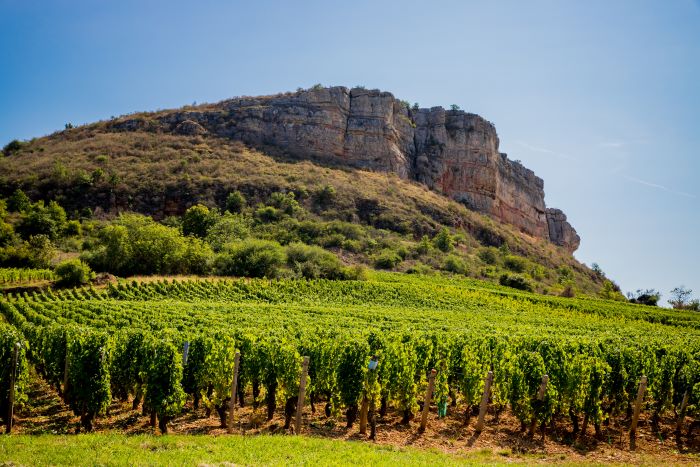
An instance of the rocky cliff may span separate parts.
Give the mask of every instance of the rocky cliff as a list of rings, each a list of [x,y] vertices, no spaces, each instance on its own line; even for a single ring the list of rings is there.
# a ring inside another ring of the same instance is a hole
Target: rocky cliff
[[[579,246],[579,238],[561,211],[545,208],[543,181],[530,170],[499,152],[499,141],[494,125],[477,115],[435,106],[429,109],[411,108],[388,92],[340,87],[316,88],[274,96],[237,98],[198,108],[158,114],[156,120],[137,117],[115,120],[110,125],[114,131],[146,130],[171,132],[188,135],[208,134],[238,140],[258,148],[274,147],[296,157],[309,158],[377,171],[393,172],[405,179],[415,180],[474,209],[513,225],[529,235],[547,239],[573,252]]]

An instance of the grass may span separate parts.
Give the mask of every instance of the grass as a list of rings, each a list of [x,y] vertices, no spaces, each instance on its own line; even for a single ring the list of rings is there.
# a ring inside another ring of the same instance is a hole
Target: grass
[[[477,465],[502,463],[511,459],[487,449],[461,454],[450,454],[437,451],[374,445],[362,442],[329,440],[300,436],[207,436],[177,435],[157,436],[147,435],[129,436],[117,434],[92,434],[72,436],[52,435],[29,436],[23,435],[0,436],[0,464],[5,465],[200,465],[207,464],[250,465]]]

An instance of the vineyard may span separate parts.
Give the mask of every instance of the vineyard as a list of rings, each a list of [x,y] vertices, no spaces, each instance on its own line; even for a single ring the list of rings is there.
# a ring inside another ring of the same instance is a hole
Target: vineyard
[[[52,270],[48,269],[37,269],[15,268],[0,268],[0,286],[7,285],[13,285],[21,283],[39,281],[50,281],[55,279],[54,274]]]
[[[164,433],[187,404],[205,407],[219,418],[223,428],[232,422],[231,409],[251,404],[272,419],[277,410],[284,410],[286,428],[291,428],[299,400],[352,427],[357,422],[374,437],[377,419],[390,411],[400,414],[402,425],[418,425],[423,407],[430,417],[444,417],[448,412],[461,414],[465,425],[476,424],[481,405],[494,415],[511,414],[531,436],[555,424],[564,425],[575,436],[601,436],[611,419],[633,430],[638,410],[656,428],[662,419],[674,419],[688,442],[700,414],[700,314],[585,298],[570,299],[522,293],[470,280],[377,273],[370,281],[286,280],[163,280],[146,283],[122,283],[100,290],[90,288],[10,294],[0,301],[0,311],[8,323],[0,323],[0,409],[7,425],[10,398],[18,408],[25,404],[30,365],[56,390],[80,419],[81,428],[89,431],[114,399],[128,401]],[[304,357],[309,356],[308,378],[302,378]],[[301,380],[308,397],[299,398]]]

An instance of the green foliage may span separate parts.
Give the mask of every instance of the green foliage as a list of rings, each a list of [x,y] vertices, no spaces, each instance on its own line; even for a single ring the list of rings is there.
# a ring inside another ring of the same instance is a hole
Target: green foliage
[[[92,428],[92,422],[95,416],[105,411],[111,400],[109,361],[111,348],[107,334],[103,332],[84,328],[74,330],[67,336],[68,348],[68,366],[69,384],[66,396],[70,406],[75,414],[81,417],[81,425],[89,432]]]
[[[150,274],[177,274],[192,273],[205,274],[210,271],[213,254],[209,246],[198,238],[184,237],[177,229],[156,223],[149,218],[138,215],[123,215],[115,222],[105,227],[99,234],[99,240],[95,248],[83,256],[84,260],[96,270],[109,272],[119,275]]]
[[[402,260],[398,253],[393,250],[389,249],[385,249],[380,252],[375,258],[374,262],[374,266],[379,269],[392,269],[398,265]]]
[[[298,276],[311,279],[321,278],[332,279],[343,279],[345,276],[345,269],[336,255],[316,246],[309,246],[302,243],[292,243],[286,247],[287,264]]]
[[[512,271],[518,273],[522,273],[526,271],[527,265],[527,261],[523,258],[518,256],[512,255],[507,255],[504,259],[503,263],[506,268]]]
[[[71,259],[63,262],[58,265],[55,270],[56,276],[58,280],[57,285],[68,287],[74,287],[87,284],[95,275],[88,265],[78,259]]]
[[[447,271],[457,274],[465,274],[467,271],[467,267],[465,262],[459,257],[455,255],[448,255],[445,260],[443,268]]]
[[[235,191],[228,194],[225,204],[225,210],[230,213],[236,214],[237,213],[241,213],[246,206],[246,200],[244,195],[239,191]]]
[[[65,228],[64,233],[69,236],[82,236],[82,227],[79,221],[75,220],[67,221]]]
[[[189,236],[194,236],[200,238],[204,238],[208,235],[209,230],[216,222],[218,215],[218,213],[214,211],[210,211],[207,207],[201,204],[196,205],[188,208],[182,217],[182,230],[184,235]]]
[[[504,286],[526,291],[533,291],[533,287],[531,283],[524,277],[520,275],[512,274],[502,274],[499,279],[499,283]]]
[[[478,257],[485,263],[491,265],[495,265],[498,261],[498,250],[493,247],[487,247],[479,251]]]
[[[246,239],[251,235],[251,218],[238,214],[232,214],[228,212],[218,218],[216,221],[208,230],[206,240],[215,252],[221,251],[226,244],[235,241]]]
[[[454,248],[454,239],[447,228],[443,227],[436,235],[433,239],[433,245],[439,250],[445,253],[451,252]]]
[[[285,261],[284,249],[276,242],[264,240],[251,239],[229,244],[216,256],[215,267],[218,274],[225,275],[256,277],[276,277]]]
[[[23,142],[15,139],[6,144],[3,148],[3,154],[8,157],[20,151],[25,144],[27,144]]]
[[[296,199],[295,194],[292,192],[282,193],[284,192],[274,192],[270,197],[268,205],[275,208],[285,215],[290,216],[294,216],[303,210]]]
[[[8,199],[7,208],[12,212],[18,212],[22,213],[27,211],[31,206],[31,201],[27,195],[20,189],[16,189],[13,193]]]
[[[39,201],[30,207],[23,215],[17,227],[17,231],[26,239],[32,236],[41,235],[46,235],[49,239],[54,240],[58,238],[63,232],[66,226],[66,214],[64,209],[56,202],[52,200],[46,207],[42,201]]]
[[[27,394],[29,375],[25,340],[17,330],[6,324],[0,321],[0,417],[3,421],[3,424],[7,422],[7,416],[9,405],[9,395],[11,384],[11,376],[13,371],[15,376],[15,403],[16,409],[22,408],[28,400],[28,394]],[[15,351],[17,344],[20,344],[18,348],[18,356],[16,367],[12,368],[13,355]]]
[[[163,432],[168,419],[179,413],[184,405],[185,395],[181,385],[183,372],[182,363],[182,357],[179,349],[167,340],[154,337],[148,340],[146,349],[144,378],[146,391],[145,392],[144,405],[155,412],[161,420],[161,429]]]

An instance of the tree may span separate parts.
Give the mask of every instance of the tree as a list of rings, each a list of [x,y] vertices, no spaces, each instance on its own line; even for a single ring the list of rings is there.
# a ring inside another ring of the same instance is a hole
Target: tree
[[[640,304],[651,306],[658,306],[658,302],[661,297],[661,293],[653,289],[647,289],[645,290],[639,289],[635,292],[629,292],[627,295],[628,299],[631,303],[635,303]]]
[[[452,104],[450,107],[451,110],[453,111],[457,111],[461,110],[460,106],[456,104]]]
[[[226,211],[233,213],[240,213],[246,205],[246,200],[243,194],[239,191],[235,191],[228,194],[225,207]]]
[[[675,288],[671,291],[671,298],[668,302],[675,309],[685,309],[691,302],[692,290],[682,285]]]
[[[31,201],[27,195],[20,189],[18,189],[13,192],[13,194],[9,197],[7,207],[10,212],[24,212],[28,210],[31,205]]]
[[[71,260],[67,260],[61,263],[56,267],[55,271],[58,278],[58,285],[69,287],[81,286],[87,284],[95,275],[88,265],[77,259],[73,259]]]
[[[448,229],[444,226],[433,239],[434,246],[444,253],[448,253],[454,249],[454,240]]]
[[[201,204],[198,204],[187,209],[182,218],[182,230],[184,235],[189,236],[194,236],[200,238],[205,238],[212,225],[216,222],[217,213],[211,211],[205,206]]]

